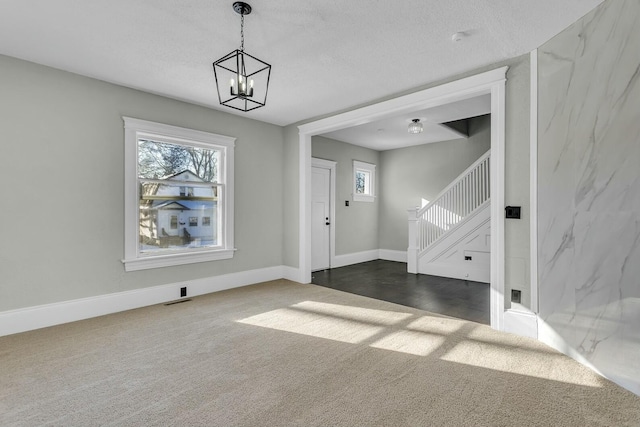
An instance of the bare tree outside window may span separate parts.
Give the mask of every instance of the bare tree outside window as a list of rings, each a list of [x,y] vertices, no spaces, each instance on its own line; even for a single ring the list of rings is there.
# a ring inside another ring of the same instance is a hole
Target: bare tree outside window
[[[197,177],[206,182],[216,182],[219,157],[219,151],[195,147],[182,146],[180,145],[140,139],[138,146],[138,152],[139,166],[138,168],[139,178],[156,179],[162,179],[179,173],[186,170],[192,171]]]
[[[365,173],[360,171],[356,171],[356,193],[361,194],[365,194],[365,182],[366,176],[365,178]]]

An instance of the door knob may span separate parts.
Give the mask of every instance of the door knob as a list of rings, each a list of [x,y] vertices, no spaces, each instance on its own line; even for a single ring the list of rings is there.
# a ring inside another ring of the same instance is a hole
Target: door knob
[[[330,222],[326,222],[325,225],[330,225]]]

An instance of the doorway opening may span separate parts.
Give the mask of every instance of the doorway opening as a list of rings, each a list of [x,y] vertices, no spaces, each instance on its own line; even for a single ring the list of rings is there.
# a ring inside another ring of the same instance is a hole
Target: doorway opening
[[[501,213],[504,203],[505,94],[505,87],[507,66],[498,69],[393,99],[299,126],[299,162],[300,166],[299,231],[299,282],[311,283],[311,140],[313,135],[318,135],[406,112],[443,105],[489,93],[491,97],[491,265],[490,302],[491,326],[495,329],[503,330],[504,310],[504,278],[505,274],[504,257],[504,219]]]

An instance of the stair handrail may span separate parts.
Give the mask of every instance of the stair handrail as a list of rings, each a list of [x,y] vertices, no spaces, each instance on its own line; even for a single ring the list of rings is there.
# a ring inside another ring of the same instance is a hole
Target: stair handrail
[[[419,217],[421,216],[429,209],[434,205],[453,187],[463,178],[467,175],[486,159],[491,155],[491,149],[489,149],[479,158],[471,165],[450,182],[435,198],[426,205],[421,208],[416,212],[416,216]]]
[[[415,243],[409,245],[416,250],[416,255],[422,253],[430,246],[437,242],[449,231],[461,223],[490,199],[490,150],[488,150],[440,192],[438,196],[424,207],[416,211],[415,218],[416,222],[415,227],[410,227],[417,232],[415,236],[410,236],[410,243],[415,238]]]

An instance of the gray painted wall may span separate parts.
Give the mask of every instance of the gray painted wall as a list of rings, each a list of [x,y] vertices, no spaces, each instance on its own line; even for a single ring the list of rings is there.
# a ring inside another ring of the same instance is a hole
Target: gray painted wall
[[[299,264],[298,238],[299,234],[299,138],[297,126],[286,126],[284,130],[283,155],[283,201],[283,265],[297,268]]]
[[[0,99],[2,149],[0,178],[9,183],[21,175],[26,193],[6,191],[5,206],[33,204],[31,192],[39,193],[38,206],[21,217],[26,227],[2,221],[0,228],[5,240],[14,244],[0,247],[0,267],[2,271],[0,310],[4,310],[194,279],[282,264],[297,268],[299,229],[298,214],[299,148],[297,123],[283,128],[98,81],[7,57],[0,57],[3,78],[0,82],[3,95]],[[122,196],[123,144],[122,115],[187,127],[237,137],[236,165],[236,256],[231,260],[125,274],[120,262],[123,250]],[[529,67],[528,55],[464,73],[411,91],[421,90],[506,65],[510,66],[507,84],[506,203],[523,205],[523,220],[506,224],[507,269],[524,273],[523,300],[527,305],[529,240],[528,199],[529,190],[528,167],[510,165],[528,165]],[[56,207],[76,204],[78,200],[87,201],[88,206],[100,206],[95,216],[81,215],[74,219]],[[338,253],[371,249],[372,241],[357,247],[341,246]],[[44,218],[54,226],[41,233],[32,227]],[[27,156],[31,158],[28,165],[14,161]],[[511,283],[507,274],[506,292],[508,296]],[[67,193],[56,192],[64,183]],[[97,176],[94,184],[85,177]],[[48,208],[46,215],[42,214],[42,205]],[[265,162],[273,167],[264,168]]]
[[[355,202],[352,197],[353,175],[353,160],[376,164],[376,188],[380,188],[380,155],[377,151],[315,135],[312,139],[312,157],[336,161],[336,217],[334,222],[336,239],[336,255],[342,255],[378,249],[378,214],[380,197],[376,196],[375,202]],[[350,201],[350,206],[346,207],[344,201]]]
[[[283,175],[283,128],[114,85],[0,55],[0,151],[0,180],[3,184],[0,259],[0,311],[105,294],[265,267],[281,265],[283,248]],[[123,115],[236,137],[235,200],[235,242],[238,250],[233,259],[126,273],[122,265],[124,232],[123,181],[124,146]]]
[[[538,242],[540,297],[540,315],[547,325],[542,331],[542,338],[556,347],[568,349],[588,361],[608,377],[640,395],[640,240],[640,78],[640,3],[636,0],[608,0],[539,49]]]
[[[482,116],[469,120],[469,138],[428,144],[381,152],[380,193],[380,212],[379,235],[380,249],[406,251],[408,246],[408,230],[407,209],[421,205],[422,198],[432,201],[439,192],[491,147],[490,129],[490,116]]]

